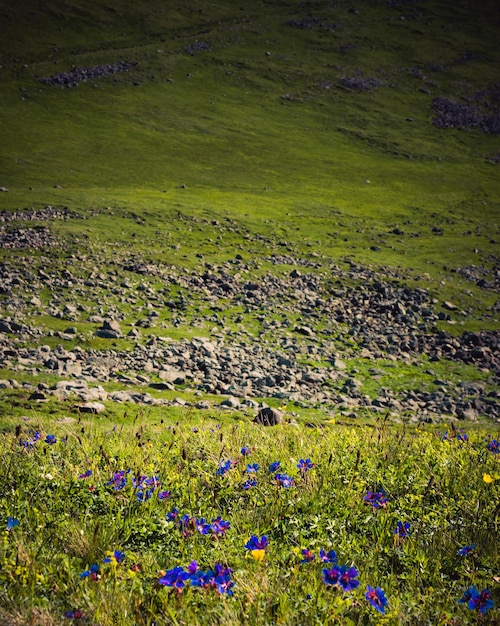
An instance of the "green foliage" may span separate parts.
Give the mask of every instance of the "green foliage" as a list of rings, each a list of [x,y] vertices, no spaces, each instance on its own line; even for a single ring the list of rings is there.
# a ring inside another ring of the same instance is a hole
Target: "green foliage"
[[[150,420],[110,429],[109,424],[55,425],[41,418],[41,438],[31,446],[22,445],[33,433],[34,423],[1,435],[0,444],[3,461],[0,478],[5,488],[0,504],[0,519],[5,528],[9,518],[16,518],[20,524],[4,531],[1,545],[0,598],[13,624],[17,614],[29,624],[42,612],[57,624],[66,611],[80,609],[89,620],[103,624],[195,623],[262,624],[372,623],[376,614],[363,597],[366,585],[381,586],[389,599],[383,624],[474,623],[474,613],[457,602],[469,586],[491,589],[497,605],[487,616],[498,620],[498,599],[493,581],[499,556],[498,465],[496,456],[486,448],[487,433],[478,427],[463,441],[464,432],[449,431],[448,436],[419,429],[397,429],[382,421],[374,427],[330,427],[317,429],[286,425],[268,429],[240,422],[226,425],[216,422],[195,428],[172,422],[154,425]],[[229,598],[207,589],[185,588],[181,593],[157,584],[162,572],[177,566],[186,567],[194,559],[202,569],[218,563],[231,568],[235,594]],[[346,594],[322,583],[321,570],[333,565],[320,562],[319,549],[336,551],[339,563],[356,567],[361,587]],[[231,523],[224,535],[203,535],[190,524],[183,529],[165,517],[174,507],[193,518],[211,520],[219,516]],[[150,499],[140,502],[131,477],[154,476],[160,482]],[[251,535],[268,536],[269,544],[263,561],[255,561],[244,547]],[[295,482],[291,488],[279,487],[268,466],[276,460]],[[386,492],[387,505],[374,509],[363,498],[369,492]],[[109,484],[116,471],[131,470],[122,489]],[[398,538],[394,532],[398,520],[411,524],[408,538]],[[227,473],[217,475],[218,464],[229,459],[237,462]],[[315,466],[304,472],[297,467],[299,459],[311,458]],[[98,580],[79,575],[99,563]],[[124,561],[103,561],[117,549],[125,553]],[[242,485],[249,476],[255,476],[258,485],[246,490]],[[314,552],[315,560],[302,563],[304,547]],[[51,445],[43,441],[49,427],[58,441]],[[469,556],[459,556],[458,549],[476,544]],[[261,466],[253,475],[245,473],[247,462]],[[171,495],[163,502],[156,494],[167,489]],[[490,475],[494,481],[485,483],[484,474]],[[247,457],[240,451],[247,445]]]

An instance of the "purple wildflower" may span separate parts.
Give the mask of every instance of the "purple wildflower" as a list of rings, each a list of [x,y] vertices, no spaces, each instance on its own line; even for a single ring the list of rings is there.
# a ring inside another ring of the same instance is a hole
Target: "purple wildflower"
[[[315,556],[313,552],[308,549],[304,548],[303,548],[301,552],[303,557],[300,562],[302,563],[306,563],[311,562],[315,559]]]
[[[178,509],[174,507],[171,512],[166,513],[166,519],[169,521],[173,521],[177,518],[179,513]]]
[[[163,501],[171,497],[171,492],[163,490],[165,491],[162,491],[158,492],[158,498]]]
[[[119,490],[123,489],[126,485],[127,480],[127,476],[130,470],[119,470],[121,471],[114,472],[111,480],[106,483],[106,485],[112,486],[114,490]]]
[[[353,567],[347,567],[347,565],[341,566],[336,565],[330,569],[322,569],[322,579],[325,584],[334,586],[337,585],[345,592],[353,590],[359,586],[359,581],[355,579],[358,575],[358,571]]]
[[[366,600],[378,611],[381,613],[385,613],[385,608],[388,603],[388,601],[383,590],[379,587],[374,588],[367,584],[367,590],[365,596]]]
[[[248,446],[244,446],[241,450],[241,454],[244,456],[246,456],[250,455],[251,451],[249,447]]]
[[[86,619],[86,615],[82,610],[78,609],[74,609],[72,610],[66,611],[64,615],[66,617],[65,618],[77,620],[78,619]]]
[[[84,479],[88,477],[92,476],[92,470],[88,469],[83,473],[78,476],[78,479]]]
[[[334,568],[328,569],[322,569],[322,579],[325,584],[333,586],[337,585],[339,581],[339,570],[337,566],[332,567]]]
[[[350,591],[358,587],[360,583],[355,579],[358,575],[358,571],[353,567],[348,568],[346,565],[339,567],[339,584],[344,592]]]
[[[195,519],[194,522],[196,529],[200,534],[205,535],[209,534],[211,530],[211,525],[203,518],[199,518],[201,519]]]

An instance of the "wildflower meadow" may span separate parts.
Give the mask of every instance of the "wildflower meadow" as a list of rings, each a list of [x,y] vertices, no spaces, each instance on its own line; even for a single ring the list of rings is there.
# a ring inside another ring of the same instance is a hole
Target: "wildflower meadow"
[[[50,431],[34,418],[0,437],[1,465],[0,624],[91,624],[95,625],[266,624],[305,625],[344,624],[499,624],[500,475],[498,438],[477,426],[469,432],[391,426],[382,420],[374,424],[261,427],[244,420],[209,418],[202,422],[105,424],[104,420],[52,424]]]

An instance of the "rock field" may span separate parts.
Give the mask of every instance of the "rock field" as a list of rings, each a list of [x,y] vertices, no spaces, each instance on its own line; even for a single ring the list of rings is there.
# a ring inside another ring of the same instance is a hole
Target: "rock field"
[[[452,323],[468,314],[449,302],[436,302],[424,287],[408,287],[398,270],[377,270],[350,262],[338,264],[319,258],[317,262],[270,255],[266,260],[289,269],[280,274],[264,273],[255,279],[260,260],[245,261],[240,254],[220,266],[202,262],[196,272],[149,262],[122,251],[110,260],[83,253],[81,259],[71,258],[62,270],[48,255],[50,247],[57,244],[48,226],[39,225],[41,220],[72,219],[70,211],[48,208],[36,214],[28,210],[15,214],[0,213],[0,247],[38,249],[42,256],[24,258],[25,266],[5,260],[0,265],[0,369],[38,376],[55,375],[59,381],[52,385],[19,383],[14,376],[0,381],[0,388],[28,387],[34,400],[75,397],[83,411],[100,412],[107,401],[165,405],[176,404],[207,408],[215,404],[230,408],[258,408],[260,399],[273,397],[302,406],[325,406],[350,416],[361,410],[407,416],[414,421],[430,421],[446,416],[475,420],[481,415],[499,419],[498,385],[500,356],[498,332],[466,332],[458,336],[436,328],[438,322]],[[427,376],[433,378],[433,363],[464,362],[487,374],[487,381],[452,381],[435,377],[430,391],[413,388],[397,391],[381,385],[376,396],[363,392],[364,377],[380,381],[393,366],[421,364],[424,357],[428,359]],[[498,292],[498,276],[469,268],[471,281]],[[190,392],[201,399],[192,403],[166,393],[178,390]],[[44,318],[56,319],[63,331],[42,323]],[[176,340],[172,329],[187,328],[184,339]],[[97,349],[88,344],[97,337],[107,346]],[[105,390],[106,383],[117,383],[121,390]],[[359,372],[360,363],[368,368]]]

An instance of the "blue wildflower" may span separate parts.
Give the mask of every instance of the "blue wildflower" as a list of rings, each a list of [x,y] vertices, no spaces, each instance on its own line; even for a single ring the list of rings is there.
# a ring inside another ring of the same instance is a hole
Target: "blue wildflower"
[[[88,477],[92,476],[92,470],[88,469],[83,473],[78,476],[78,479],[84,479]]]
[[[17,518],[9,516],[7,522],[6,529],[10,531],[11,530],[20,524],[19,520]]]
[[[55,435],[51,434],[47,434],[45,440],[43,441],[47,444],[51,445],[57,443],[57,439],[56,439]]]
[[[260,468],[260,466],[258,463],[255,463],[251,464],[247,464],[247,466],[245,470],[245,473],[253,473],[257,472]]]
[[[285,488],[289,488],[293,486],[294,486],[294,481],[289,475],[279,473],[275,475],[275,478],[278,484]]]
[[[381,613],[385,613],[385,608],[388,603],[388,601],[383,590],[379,587],[374,588],[367,584],[367,590],[365,596],[366,600],[371,604],[371,606]]]
[[[257,480],[253,478],[251,479],[249,479],[242,484],[242,488],[246,490],[248,490],[252,488],[257,486]]]
[[[248,446],[244,446],[241,450],[241,454],[244,456],[246,456],[250,455],[251,451],[249,447]]]
[[[251,551],[256,550],[263,550],[267,549],[268,545],[268,541],[267,536],[263,535],[260,539],[255,535],[252,535],[249,541],[245,544],[245,548]]]
[[[89,569],[82,572],[79,577],[83,579],[84,578],[89,578],[89,579],[94,581],[99,580],[100,576],[100,566],[96,564],[93,564]]]
[[[173,521],[177,518],[179,513],[178,509],[174,507],[171,512],[166,513],[166,519],[169,521]]]
[[[227,460],[229,461],[221,461],[216,471],[216,474],[220,476],[223,475],[231,469],[232,465],[231,460]]]
[[[336,553],[333,549],[328,551],[327,553],[322,549],[320,549],[320,560],[323,562],[336,563],[337,561],[337,557]]]
[[[194,522],[196,529],[200,534],[205,535],[209,534],[211,530],[211,525],[203,518],[199,518],[201,519],[195,519]]]
[[[190,577],[189,573],[185,571],[183,567],[177,566],[165,572],[165,574],[157,581],[161,585],[168,586],[174,588],[176,592],[180,593],[185,586]]]
[[[480,592],[478,590],[474,585],[464,592],[464,594],[462,598],[457,601],[460,603],[467,603],[468,609],[478,611],[484,614],[495,606],[492,598],[490,590],[485,589]]]
[[[500,454],[500,441],[496,440],[497,439],[492,439],[486,446],[488,450],[494,454]]]
[[[403,539],[409,536],[410,534],[410,527],[411,529],[410,523],[406,522],[398,521],[396,527],[394,531],[394,533],[398,539]]]
[[[272,462],[269,467],[269,473],[273,473],[277,472],[280,468],[280,461],[274,461],[276,462]]]
[[[310,459],[300,459],[298,463],[297,464],[297,468],[303,473],[305,473],[314,467],[314,465]]]
[[[219,517],[212,519],[211,528],[212,532],[216,534],[225,534],[230,527],[230,522],[223,520],[219,515]]]
[[[462,547],[462,548],[457,551],[457,554],[461,556],[467,556],[474,550],[475,546],[475,544],[470,544],[472,545]]]
[[[108,563],[114,561],[118,563],[122,562],[126,557],[125,553],[121,552],[122,551],[115,550],[111,556],[105,558],[103,562]]]
[[[338,586],[345,592],[351,591],[359,586],[359,581],[355,579],[358,575],[358,571],[353,567],[347,567],[347,565],[341,566],[336,565],[330,569],[322,569],[322,579],[325,584],[334,586]]]

